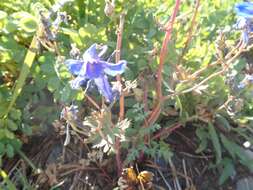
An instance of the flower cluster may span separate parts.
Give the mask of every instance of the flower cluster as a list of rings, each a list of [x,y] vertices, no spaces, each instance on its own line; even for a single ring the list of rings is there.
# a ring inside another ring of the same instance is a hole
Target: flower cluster
[[[253,33],[253,19],[252,21],[253,15],[253,3],[251,2],[242,2],[235,5],[235,11],[238,17],[237,22],[235,26],[235,28],[242,31],[242,35],[241,36],[242,42],[246,45],[248,44],[249,40],[249,36],[252,31]]]
[[[98,46],[97,44],[93,44],[92,46],[85,51],[81,59],[69,59],[65,61],[65,63],[71,73],[77,77],[71,81],[71,87],[75,89],[79,88],[84,85],[88,85],[86,87],[87,90],[90,86],[90,82],[94,82],[100,92],[105,98],[107,102],[112,102],[115,98],[118,92],[112,89],[108,81],[107,75],[114,76],[118,74],[122,74],[125,70],[127,62],[122,60],[117,63],[112,63],[105,61],[101,58],[105,52],[108,47],[103,45],[99,53],[97,52]]]

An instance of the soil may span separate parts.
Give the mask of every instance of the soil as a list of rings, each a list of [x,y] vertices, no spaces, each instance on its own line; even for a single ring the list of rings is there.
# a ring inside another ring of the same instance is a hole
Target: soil
[[[72,136],[70,144],[66,146],[63,145],[65,136],[57,132],[53,131],[45,136],[35,136],[28,139],[28,143],[23,146],[23,151],[37,168],[40,168],[40,172],[32,170],[29,164],[17,155],[13,160],[4,159],[4,170],[9,173],[10,179],[14,181],[19,190],[25,185],[31,189],[39,189],[43,190],[54,189],[69,190],[98,189],[111,190],[117,186],[118,182],[117,169],[113,155],[111,156],[104,155],[99,151],[91,151],[90,147],[82,142],[82,138],[76,135]],[[163,159],[158,159],[145,158],[140,162],[133,163],[134,169],[137,165],[139,171],[147,170],[154,174],[152,189],[159,190],[170,189],[169,184],[173,190],[180,186],[182,190],[231,190],[235,189],[236,181],[242,177],[250,175],[245,169],[238,165],[236,177],[228,179],[226,183],[221,186],[218,185],[218,179],[221,174],[217,169],[210,169],[210,163],[216,161],[212,152],[200,154],[195,153],[197,145],[195,140],[194,127],[183,127],[174,131],[170,136],[166,137],[166,142],[169,143],[174,153],[170,163],[166,163]],[[26,176],[27,182],[22,181],[20,176]]]

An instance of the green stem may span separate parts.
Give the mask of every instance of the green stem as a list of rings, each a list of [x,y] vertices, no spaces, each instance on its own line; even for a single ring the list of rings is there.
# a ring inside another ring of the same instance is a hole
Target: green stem
[[[27,53],[24,60],[24,63],[21,69],[20,74],[16,82],[11,100],[4,114],[3,115],[5,119],[16,101],[17,98],[20,94],[25,83],[25,81],[30,71],[30,69],[34,61],[36,55],[37,45],[37,38],[35,34],[34,36],[31,43]]]
[[[32,162],[21,150],[17,150],[17,152],[21,157],[21,158],[25,160],[33,170],[34,171],[37,173],[39,173],[40,170],[35,166]]]

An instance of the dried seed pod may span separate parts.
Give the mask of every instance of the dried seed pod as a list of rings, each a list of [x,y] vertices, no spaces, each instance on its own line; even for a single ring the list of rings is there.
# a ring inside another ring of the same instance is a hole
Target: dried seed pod
[[[118,182],[120,189],[125,190],[133,190],[142,189],[151,190],[153,185],[152,182],[154,174],[152,172],[146,171],[139,172],[138,176],[132,166],[131,168],[127,168],[123,169],[122,175],[119,179]]]
[[[144,186],[144,188],[148,190],[152,188],[153,184],[152,186],[152,182],[154,175],[152,172],[146,171],[142,171],[142,173],[141,171],[137,177],[138,180],[140,184]]]
[[[106,5],[105,3],[104,13],[107,14],[105,15],[109,17],[113,15],[115,7],[114,0],[110,1],[111,0],[105,0]]]

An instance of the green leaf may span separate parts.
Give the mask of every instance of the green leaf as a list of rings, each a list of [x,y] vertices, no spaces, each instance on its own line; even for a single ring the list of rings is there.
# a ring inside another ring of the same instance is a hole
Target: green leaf
[[[221,141],[225,148],[229,153],[232,157],[234,160],[236,155],[236,153],[235,155],[234,148],[234,143],[233,143],[226,138],[223,134],[220,134]]]
[[[0,11],[0,20],[4,20],[7,16],[8,14],[5,12],[1,10]]]
[[[223,166],[223,170],[219,178],[219,185],[222,185],[228,178],[234,174],[235,174],[235,170],[234,165],[231,159],[225,158],[224,158],[222,162],[224,167]]]
[[[14,149],[12,145],[11,144],[7,144],[6,147],[6,153],[9,158],[12,158],[14,155]]]
[[[21,115],[22,115],[21,111],[17,109],[12,109],[10,112],[10,117],[14,120],[20,120],[21,119]]]
[[[21,129],[24,134],[29,136],[32,135],[32,131],[33,132],[31,127],[27,125],[23,125],[21,128]]]
[[[0,128],[0,140],[4,138],[5,136],[5,128]]]
[[[203,151],[207,148],[207,139],[203,139],[203,141],[202,139],[198,147],[195,151],[197,153],[199,153]]]
[[[10,139],[14,139],[15,136],[13,132],[9,131],[6,127],[4,130],[5,137],[9,138]]]
[[[35,32],[37,27],[37,23],[35,19],[36,18],[30,17],[24,17],[26,18],[22,18],[19,24],[20,24],[20,27],[26,32],[30,33]]]
[[[1,141],[0,144],[0,155],[3,155],[5,151],[5,147],[3,143]]]
[[[231,129],[231,127],[229,123],[226,118],[219,114],[216,115],[216,120],[225,131],[229,132]]]
[[[200,143],[198,148],[196,148],[198,149],[194,151],[197,153],[199,153],[203,151],[207,148],[208,142],[208,138],[209,134],[207,132],[204,128],[198,127],[196,130],[196,134],[199,139],[200,139]]]
[[[18,127],[16,123],[10,119],[7,119],[7,126],[10,130],[15,131],[19,128]]]
[[[219,140],[218,136],[214,127],[212,123],[209,122],[208,125],[208,129],[210,136],[214,149],[216,153],[216,164],[220,163],[220,162],[222,158],[221,146]]]
[[[52,92],[55,90],[57,90],[60,86],[60,80],[56,77],[52,77],[50,78],[49,78],[48,83],[47,87],[48,85],[48,90]]]
[[[67,85],[61,90],[60,94],[61,92],[61,101],[65,102],[69,101],[69,99],[71,95],[71,91],[73,91],[69,85]]]
[[[14,149],[15,150],[19,150],[21,148],[22,144],[22,142],[18,139],[16,138],[12,140],[11,139],[10,143]]]
[[[181,101],[179,96],[176,96],[176,108],[179,108],[180,112],[180,116],[182,116],[183,108]]]
[[[233,158],[234,160],[235,158],[236,155],[238,157],[240,162],[251,170],[253,170],[253,161],[246,153],[244,149],[234,142],[229,140],[223,135],[221,133],[220,137],[221,135],[222,144],[223,142],[224,146],[226,149],[230,154]]]
[[[82,46],[82,41],[80,37],[78,32],[72,29],[62,28],[61,29],[62,30],[61,32],[65,34],[70,36],[71,40],[77,44],[78,46]]]
[[[8,20],[6,24],[5,25],[5,29],[10,33],[11,33],[17,30],[17,27],[18,29],[16,22],[15,24],[12,20]]]
[[[8,190],[17,190],[17,188],[16,188],[14,183],[9,179],[5,179],[7,180],[5,181],[7,185],[6,185]]]

